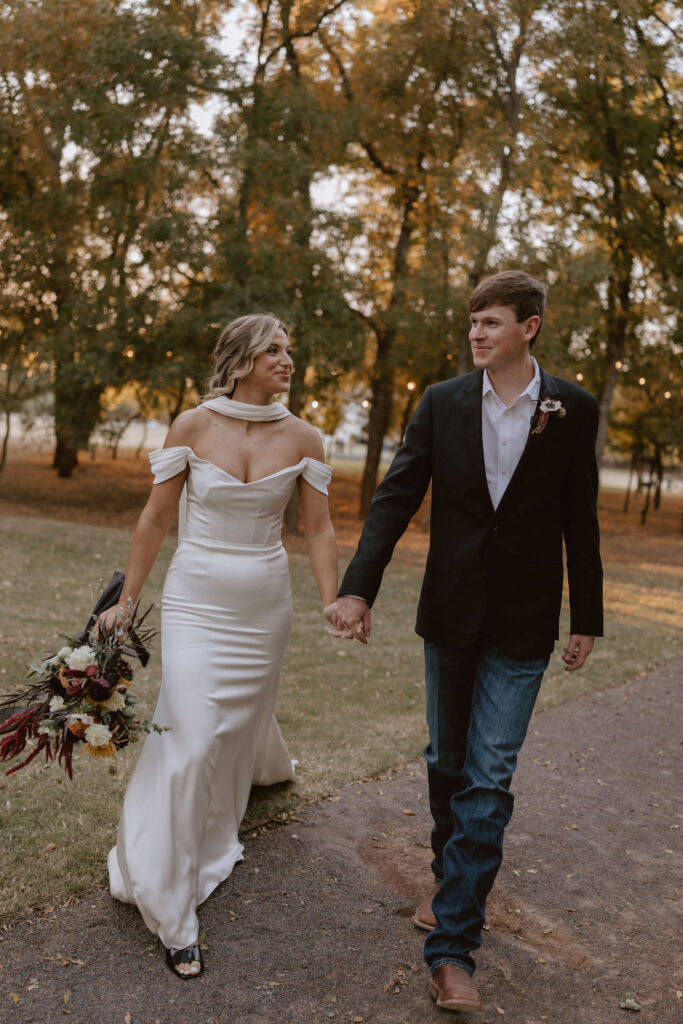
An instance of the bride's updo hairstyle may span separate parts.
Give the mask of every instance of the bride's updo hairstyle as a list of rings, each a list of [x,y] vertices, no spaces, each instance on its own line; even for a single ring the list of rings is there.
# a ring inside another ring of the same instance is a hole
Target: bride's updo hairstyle
[[[281,330],[289,337],[287,326],[270,313],[256,313],[240,317],[232,321],[222,330],[213,353],[214,363],[213,374],[208,383],[204,401],[221,396],[232,397],[238,380],[248,375],[252,369],[256,357],[267,350],[277,332]]]

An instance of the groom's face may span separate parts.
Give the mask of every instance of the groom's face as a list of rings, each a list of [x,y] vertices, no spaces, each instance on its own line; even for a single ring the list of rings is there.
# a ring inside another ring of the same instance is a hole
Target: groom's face
[[[470,327],[469,336],[475,367],[495,373],[504,371],[518,365],[523,365],[528,358],[529,344],[538,329],[540,321],[536,315],[520,322],[517,321],[516,311],[512,306],[497,305],[470,313]]]

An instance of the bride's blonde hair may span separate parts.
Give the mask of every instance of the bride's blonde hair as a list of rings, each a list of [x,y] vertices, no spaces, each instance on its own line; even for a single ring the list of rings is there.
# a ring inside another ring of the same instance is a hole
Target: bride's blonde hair
[[[281,329],[289,338],[289,332],[285,324],[271,313],[256,313],[240,317],[232,321],[222,330],[213,353],[214,363],[213,374],[208,383],[204,401],[221,396],[231,397],[239,380],[251,372],[256,357],[267,350],[277,332]]]

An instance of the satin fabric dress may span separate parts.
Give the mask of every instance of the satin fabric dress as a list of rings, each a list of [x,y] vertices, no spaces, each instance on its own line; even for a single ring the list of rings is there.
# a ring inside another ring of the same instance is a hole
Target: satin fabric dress
[[[166,576],[162,600],[162,683],[153,722],[170,730],[147,736],[127,790],[115,845],[108,858],[111,894],[120,900],[137,905],[147,925],[167,947],[183,948],[195,942],[199,933],[196,908],[231,872],[244,851],[237,835],[252,783],[269,784],[293,778],[293,766],[273,714],[281,665],[291,631],[292,607],[288,560],[280,538],[282,515],[299,475],[325,494],[332,470],[310,457],[257,481],[243,483],[184,446],[161,449],[149,454],[156,484],[189,468],[181,539]],[[243,403],[231,403],[227,415],[244,412]]]

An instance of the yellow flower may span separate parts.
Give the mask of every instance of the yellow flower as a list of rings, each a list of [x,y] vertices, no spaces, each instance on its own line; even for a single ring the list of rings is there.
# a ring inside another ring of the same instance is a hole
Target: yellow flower
[[[111,741],[105,745],[98,745],[96,746],[86,742],[85,749],[87,754],[93,757],[111,757],[115,756],[116,751],[113,743]]]

